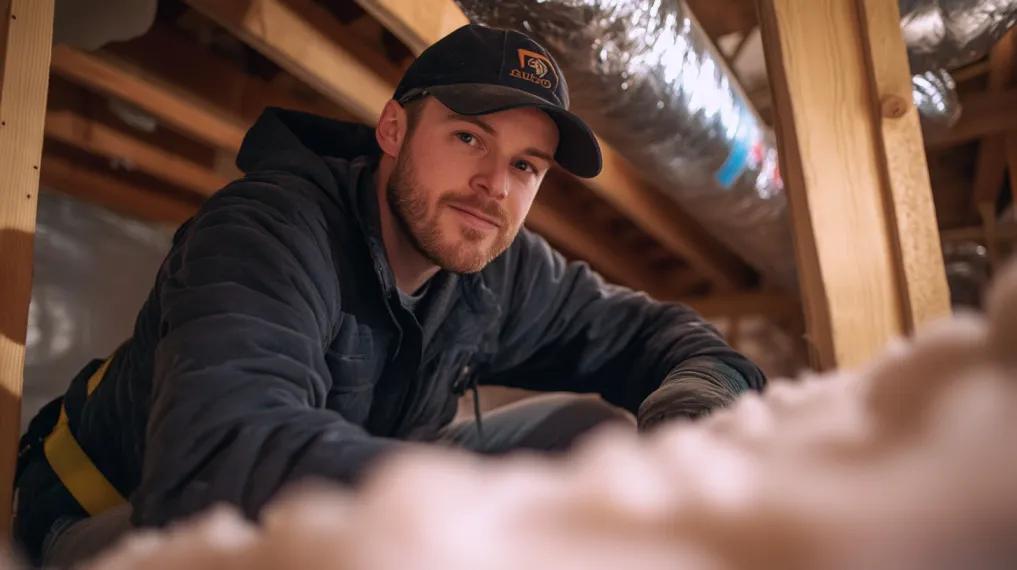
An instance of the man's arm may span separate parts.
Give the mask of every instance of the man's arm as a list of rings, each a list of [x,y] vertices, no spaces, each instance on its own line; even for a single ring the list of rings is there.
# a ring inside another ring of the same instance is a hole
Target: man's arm
[[[692,310],[684,305],[660,303],[627,288],[607,284],[584,263],[569,263],[540,238],[524,230],[492,275],[494,286],[501,287],[506,300],[497,356],[481,382],[533,389],[600,393],[607,401],[636,412],[643,401],[666,380],[690,386],[701,380],[734,393],[747,389],[762,389],[766,377],[753,363],[727,345],[717,331]]]
[[[132,497],[135,524],[160,525],[220,501],[236,504],[252,517],[284,483],[309,475],[344,481],[354,480],[368,461],[397,443],[372,436],[323,405],[333,381],[324,360],[340,298],[323,223],[317,223],[315,199],[297,189],[249,180],[240,181],[210,199],[185,231],[163,265],[160,296],[162,320],[155,360],[152,400],[141,485]]]

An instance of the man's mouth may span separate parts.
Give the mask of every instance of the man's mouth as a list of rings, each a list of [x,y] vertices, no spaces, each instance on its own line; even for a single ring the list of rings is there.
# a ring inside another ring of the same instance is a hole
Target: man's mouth
[[[461,216],[463,220],[470,225],[479,229],[500,229],[502,225],[498,219],[479,210],[463,205],[450,203],[448,206]]]

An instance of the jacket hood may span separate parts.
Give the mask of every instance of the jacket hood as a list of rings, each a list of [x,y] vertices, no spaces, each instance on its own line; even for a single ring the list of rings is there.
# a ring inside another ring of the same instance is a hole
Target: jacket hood
[[[381,153],[376,141],[373,127],[330,119],[312,114],[268,106],[245,135],[235,163],[243,172],[248,173],[258,170],[284,170],[309,178],[327,187],[332,176],[323,156],[349,160],[361,156],[376,156]]]

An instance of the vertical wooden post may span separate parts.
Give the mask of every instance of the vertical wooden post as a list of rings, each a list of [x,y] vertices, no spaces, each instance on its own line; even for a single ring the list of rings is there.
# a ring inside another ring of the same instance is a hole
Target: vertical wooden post
[[[997,198],[1004,184],[1008,162],[1007,139],[1017,134],[1001,132],[984,137],[979,144],[972,190],[973,206],[981,217],[984,225],[995,224]],[[1017,29],[1011,29],[991,50],[989,56],[989,69],[986,88],[986,92],[1002,92],[1017,83]],[[998,259],[992,259],[994,264]]]
[[[20,428],[20,413],[28,307],[30,301],[34,234],[53,26],[54,0],[0,0],[0,105],[0,259],[2,263],[0,270],[0,540],[9,534],[13,479]]]
[[[916,110],[911,102],[910,79],[896,0],[811,0],[806,5],[797,0],[757,0],[768,70],[774,97],[782,168],[790,202],[797,260],[813,364],[819,369],[860,364],[882,348],[893,337],[912,332],[929,319],[949,313],[949,300],[926,162]]]

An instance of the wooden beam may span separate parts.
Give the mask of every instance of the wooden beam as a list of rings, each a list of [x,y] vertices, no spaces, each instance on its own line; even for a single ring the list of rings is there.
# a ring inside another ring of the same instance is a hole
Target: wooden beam
[[[459,7],[452,1],[427,1],[407,2],[400,0],[356,0],[359,5],[387,28],[407,46],[414,54],[418,54],[441,38],[458,28],[469,23],[468,19]]]
[[[46,136],[90,153],[107,158],[123,160],[135,168],[155,177],[189,190],[200,196],[209,196],[227,184],[230,180],[199,164],[154,145],[133,137],[121,130],[81,115],[70,109],[52,109],[47,113],[45,129]]]
[[[963,66],[965,67],[951,71],[951,74],[957,84],[965,82],[986,74],[989,70],[989,62],[986,60],[983,60]]]
[[[893,338],[910,332],[929,319],[949,313],[949,300],[917,114],[911,102],[910,77],[896,3],[888,0],[814,0],[805,11],[797,0],[757,0],[768,70],[774,97],[783,174],[791,207],[799,274],[814,367],[857,366],[879,351]]]
[[[1011,206],[1014,212],[1014,220],[1017,221],[1017,128],[1014,131],[1006,135],[1006,159],[1010,185],[1010,198]]]
[[[600,141],[604,157],[604,168],[601,175],[584,183],[629,218],[644,231],[656,239],[670,251],[686,259],[690,265],[702,273],[719,289],[736,289],[745,285],[754,273],[747,265],[709,235],[676,204],[644,181],[620,154],[604,142]],[[455,29],[469,22],[467,18],[452,0],[433,0],[410,2],[398,0],[357,0],[358,4],[384,24],[414,52],[418,53]]]
[[[728,34],[746,32],[752,29],[757,23],[756,13],[752,2],[744,0],[688,0],[687,4],[710,38],[715,39]]]
[[[0,142],[0,255],[5,268],[0,272],[0,539],[6,539],[10,532],[12,494],[19,435],[28,311],[31,295],[33,251],[48,74],[51,53],[54,7],[54,0],[0,0]]]
[[[329,34],[327,24],[335,19],[321,6],[309,0],[187,0],[187,4],[226,29],[294,75],[330,99],[338,103],[360,120],[371,123],[376,121],[386,101],[390,99],[395,87],[353,54],[340,46]],[[341,27],[336,23],[334,33],[341,33]]]
[[[996,200],[1006,177],[1006,134],[995,134],[984,138],[979,146],[972,192],[972,207],[976,210],[994,217]],[[990,93],[1004,91],[1017,80],[1017,28],[1008,33],[992,48],[989,58],[990,67],[987,88]],[[1008,108],[1017,109],[1017,99],[1011,99]]]
[[[75,83],[122,100],[149,113],[171,128],[217,147],[234,151],[238,149],[246,131],[246,125],[237,117],[214,107],[178,86],[163,81],[137,67],[120,60],[103,55],[88,53],[63,45],[53,47],[52,69],[55,73]]]
[[[970,226],[943,230],[941,236],[942,242],[954,242],[967,241],[984,242],[986,237],[985,227],[979,226]],[[1017,241],[1017,224],[1012,222],[1000,224],[996,229],[994,237],[1000,241]]]
[[[931,150],[938,150],[963,144],[983,137],[1017,130],[1017,89],[1011,88],[1006,90],[975,93],[963,95],[960,100],[961,108],[961,115],[956,124],[943,134],[930,137],[927,141],[927,147]]]
[[[778,291],[747,291],[738,293],[715,294],[705,296],[679,299],[676,301],[688,305],[706,318],[753,316],[762,316],[778,321],[791,318],[800,318],[801,305],[798,299],[786,293]]]
[[[283,88],[277,84],[282,79],[296,80],[284,73],[278,74],[271,82],[246,71],[234,62],[223,58],[167,24],[157,23],[143,35],[127,42],[113,44],[103,48],[103,52],[146,72],[164,84],[180,87],[191,97],[196,97],[218,113],[236,117],[236,122],[245,126],[254,122],[266,107],[275,106],[306,111],[343,120],[354,119],[340,107],[302,85],[302,90]]]
[[[102,206],[123,215],[150,221],[178,225],[194,214],[200,205],[197,200],[189,201],[124,179],[109,171],[103,171],[94,167],[80,164],[69,158],[46,150],[42,160],[41,180],[44,186]]]
[[[670,292],[662,286],[666,281],[650,271],[629,253],[621,250],[598,235],[580,221],[566,215],[559,209],[535,202],[526,219],[527,226],[543,236],[552,244],[565,248],[589,263],[592,267],[617,283],[644,291],[658,298],[666,298]]]

